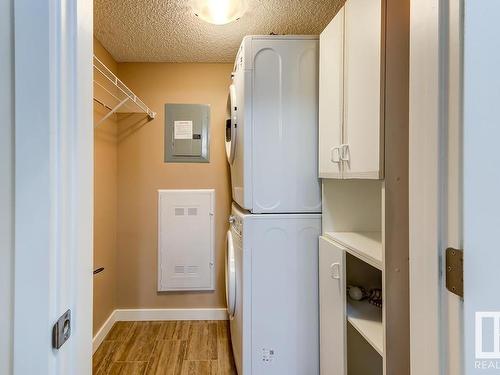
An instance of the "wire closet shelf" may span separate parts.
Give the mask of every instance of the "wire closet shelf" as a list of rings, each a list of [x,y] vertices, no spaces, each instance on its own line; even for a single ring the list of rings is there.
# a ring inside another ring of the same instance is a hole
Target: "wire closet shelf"
[[[95,123],[96,127],[105,121],[111,116],[116,113],[145,113],[149,119],[155,118],[156,114],[141,100],[120,80],[98,58],[94,55],[93,61],[94,71],[94,87],[93,100],[108,110],[108,111],[100,120]]]

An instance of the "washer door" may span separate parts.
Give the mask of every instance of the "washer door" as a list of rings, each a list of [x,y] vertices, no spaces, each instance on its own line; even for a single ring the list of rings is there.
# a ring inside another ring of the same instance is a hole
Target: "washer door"
[[[230,319],[234,317],[236,302],[236,272],[235,255],[231,230],[227,232],[226,260],[225,279],[226,277],[226,295],[227,309]]]
[[[225,143],[227,158],[231,165],[234,159],[236,142],[237,130],[237,117],[236,90],[234,84],[231,84],[230,87],[228,100],[227,105],[228,106],[227,111],[230,116],[230,118],[226,120],[226,136]]]

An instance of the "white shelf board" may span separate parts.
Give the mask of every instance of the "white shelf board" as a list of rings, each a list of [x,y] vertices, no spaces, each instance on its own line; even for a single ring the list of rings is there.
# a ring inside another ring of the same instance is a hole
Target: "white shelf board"
[[[381,232],[326,232],[325,236],[345,247],[349,253],[378,269],[383,270],[383,249]]]
[[[347,320],[376,351],[383,357],[383,332],[382,313],[382,309],[372,305],[365,301],[356,301],[348,300],[347,307]]]

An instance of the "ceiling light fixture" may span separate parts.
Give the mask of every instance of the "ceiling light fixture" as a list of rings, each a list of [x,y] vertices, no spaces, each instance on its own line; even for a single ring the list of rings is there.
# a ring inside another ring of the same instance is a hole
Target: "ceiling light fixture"
[[[247,7],[246,0],[192,0],[191,5],[196,16],[209,23],[217,25],[223,25],[234,21],[240,18],[245,12]]]

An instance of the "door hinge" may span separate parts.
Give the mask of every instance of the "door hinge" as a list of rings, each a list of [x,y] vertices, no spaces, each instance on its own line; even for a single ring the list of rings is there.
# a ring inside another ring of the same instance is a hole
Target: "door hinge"
[[[459,249],[455,249],[450,247],[446,249],[446,286],[449,291],[463,298],[464,294],[463,285],[463,250]]]

